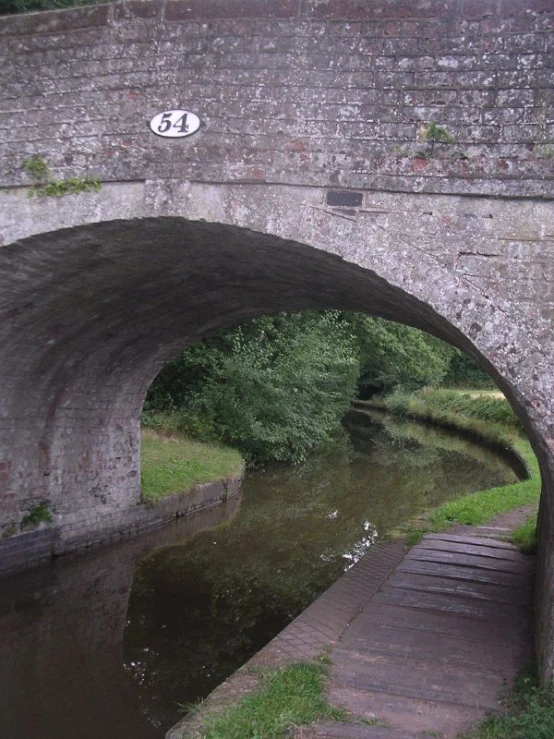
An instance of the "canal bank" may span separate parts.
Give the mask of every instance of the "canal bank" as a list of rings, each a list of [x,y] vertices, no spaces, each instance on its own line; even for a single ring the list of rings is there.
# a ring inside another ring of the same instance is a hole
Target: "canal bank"
[[[488,526],[467,527],[460,524],[445,535],[428,534],[407,556],[408,564],[403,560],[408,549],[402,541],[390,541],[373,547],[369,552],[270,643],[208,697],[200,710],[186,717],[166,735],[168,739],[204,736],[205,717],[217,714],[260,686],[260,670],[306,660],[331,652],[333,662],[330,692],[333,704],[346,706],[354,717],[366,722],[383,719],[402,733],[354,724],[324,725],[301,731],[298,737],[406,739],[422,731],[451,739],[463,728],[499,708],[498,692],[511,684],[532,650],[530,624],[532,580],[532,560],[503,540],[515,526],[523,524],[534,504],[530,503],[490,521]],[[384,658],[381,645],[372,645],[373,624],[360,645],[360,629],[349,646],[349,636],[364,619],[372,624],[372,614],[385,606],[393,611],[383,616],[381,626],[401,639],[399,644],[388,642]],[[411,621],[419,622],[423,612],[432,622],[423,628],[429,646],[440,645],[422,659],[422,652],[410,655],[406,648],[423,638],[419,628],[412,628]],[[518,607],[499,627],[493,614],[499,609],[510,612],[513,599]],[[518,462],[533,466],[532,452],[518,445]],[[400,688],[408,657],[416,677]],[[480,698],[471,685],[476,675],[488,688]],[[518,464],[520,475],[529,477],[530,469]],[[483,669],[478,666],[488,648],[490,653]],[[441,679],[446,679],[447,691],[436,690]],[[352,678],[351,662],[358,663],[358,674]],[[498,446],[498,429],[492,429],[494,444]],[[476,517],[486,520],[487,505]],[[502,509],[512,508],[517,495]],[[416,527],[428,529],[420,520]],[[540,480],[534,479],[535,488],[540,487]],[[417,733],[405,733],[416,726]],[[480,638],[473,638],[476,627]],[[416,690],[419,681],[425,687]]]
[[[344,722],[320,723],[288,734],[299,739],[407,739],[425,735],[445,739],[455,739],[460,731],[483,719],[487,714],[501,710],[501,694],[512,687],[516,677],[532,655],[531,631],[533,558],[523,554],[503,539],[510,531],[503,516],[484,527],[473,527],[458,534],[430,534],[411,550],[402,542],[387,541],[374,547],[295,620],[209,696],[199,710],[186,717],[166,734],[166,739],[202,739],[206,717],[217,715],[260,687],[262,676],[270,670],[304,661],[311,662],[326,654],[331,663],[327,694],[332,705],[348,710]],[[523,509],[509,519],[513,527],[523,522],[528,511]]]
[[[149,502],[143,502],[131,508],[96,516],[94,521],[75,521],[68,517],[59,516],[55,524],[43,523],[33,530],[0,539],[0,575],[19,570],[31,568],[59,556],[115,542],[184,517],[191,517],[204,510],[219,506],[238,495],[243,476],[228,480],[194,485],[193,489],[181,494],[175,494]]]
[[[71,739],[78,726],[80,737],[96,736],[99,725],[109,725],[109,717],[117,715],[118,735],[125,739],[140,736],[135,727],[142,722],[144,735],[161,738],[178,717],[178,704],[201,699],[255,654],[380,540],[384,533],[424,508],[490,484],[504,484],[512,473],[498,456],[463,440],[412,424],[403,426],[390,418],[386,422],[352,429],[351,441],[299,467],[256,470],[245,477],[240,511],[230,524],[183,539],[176,539],[142,554],[134,568],[130,560],[126,573],[117,574],[118,544],[110,561],[104,562],[101,549],[95,550],[92,563],[88,555],[73,558],[70,574],[66,557],[44,569],[44,576],[54,589],[41,584],[38,591],[27,578],[25,587],[13,584],[18,594],[4,591],[0,611],[7,614],[6,629],[0,635],[5,675],[0,682],[0,733],[15,739]],[[73,676],[77,665],[95,665],[106,644],[110,644],[110,658],[100,660],[106,669],[89,687],[86,678],[99,670],[78,670],[78,680]],[[120,645],[102,635],[110,632],[117,593],[122,593],[116,612],[125,617],[120,634]],[[99,686],[103,697],[88,711],[83,709],[83,696],[99,697]],[[60,618],[58,598],[47,595],[63,591],[68,605]],[[103,583],[117,582],[122,577],[127,589],[116,587],[104,596]],[[40,721],[40,715],[51,715],[62,712],[64,722]],[[123,683],[128,687],[127,703],[115,699]],[[24,664],[34,664],[33,681],[24,678]],[[128,724],[133,730],[125,730],[122,723],[131,712]],[[90,619],[89,601],[94,603],[94,619]],[[90,725],[76,717],[91,716]],[[79,575],[81,563],[88,570]],[[67,638],[71,633],[85,638]]]

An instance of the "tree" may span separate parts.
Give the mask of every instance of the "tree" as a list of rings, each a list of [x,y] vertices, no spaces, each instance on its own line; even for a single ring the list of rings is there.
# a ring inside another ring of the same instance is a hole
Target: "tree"
[[[344,314],[345,320],[350,323],[352,331],[357,338],[360,364],[360,375],[358,381],[358,389],[360,397],[367,397],[378,392],[391,392],[395,387],[402,386],[410,391],[426,385],[440,383],[447,372],[453,351],[452,347],[424,332],[404,325],[358,313]]]
[[[251,465],[270,461],[301,462],[312,451],[329,441],[354,398],[392,390],[400,385],[410,390],[440,382],[448,369],[453,350],[446,344],[418,330],[363,314],[337,311],[284,313],[249,320],[232,329],[221,332],[184,351],[164,368],[150,389],[145,407],[146,411],[173,411],[179,414],[181,428],[197,438],[218,440],[237,447]]]
[[[250,464],[271,461],[303,462],[309,452],[329,441],[356,392],[356,383],[359,372],[358,352],[355,338],[337,311],[290,314],[284,313],[251,320],[185,351],[164,369],[151,388],[146,407],[150,410],[178,409],[182,413],[183,426],[196,437],[217,439],[239,448]]]

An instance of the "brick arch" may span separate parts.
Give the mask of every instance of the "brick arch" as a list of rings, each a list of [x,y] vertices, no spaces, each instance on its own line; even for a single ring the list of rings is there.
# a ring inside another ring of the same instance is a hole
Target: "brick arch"
[[[29,504],[45,498],[52,502],[62,551],[75,530],[97,532],[115,515],[135,507],[139,497],[139,414],[147,388],[162,364],[184,346],[244,318],[268,312],[332,307],[360,310],[421,328],[465,350],[489,370],[525,423],[540,461],[545,493],[542,499],[542,584],[549,583],[550,562],[552,439],[549,357],[554,355],[549,324],[476,286],[418,243],[422,234],[415,228],[410,239],[402,225],[405,215],[413,225],[416,211],[426,220],[432,212],[444,213],[451,201],[403,196],[400,222],[391,216],[393,196],[364,196],[356,218],[313,205],[290,193],[254,197],[249,188],[209,187],[191,195],[185,205],[189,219],[179,215],[101,221],[24,236],[30,222],[22,219],[18,226],[23,237],[0,249],[0,324],[3,428],[0,446],[3,451],[3,527],[7,529]],[[77,207],[68,212],[42,201],[21,201],[24,208],[32,207],[45,228],[85,218]],[[545,671],[551,669],[549,587],[544,588],[540,601],[541,662]],[[471,248],[472,238],[464,228],[456,235],[454,216],[437,217],[447,228],[434,231],[447,255],[450,240],[462,239]],[[498,219],[509,224],[510,204],[472,201],[473,214],[492,211]],[[200,215],[217,215],[227,223],[202,219]],[[379,217],[385,219],[383,227],[374,227]]]
[[[50,498],[55,512],[68,521],[135,504],[139,494],[138,463],[138,418],[146,390],[161,365],[179,349],[218,329],[254,315],[285,310],[336,308],[361,310],[425,329],[469,352],[490,371],[511,400],[533,436],[539,454],[548,452],[543,416],[548,399],[542,396],[544,378],[537,374],[533,353],[546,350],[530,332],[538,327],[521,326],[521,318],[500,301],[474,293],[442,267],[404,261],[382,265],[381,273],[356,263],[328,251],[235,226],[167,217],[125,221],[112,221],[56,231],[24,239],[2,249],[4,319],[2,323],[4,412],[10,423],[6,444],[11,475],[8,488],[18,494],[20,508],[27,498]]]
[[[79,520],[77,482],[87,497],[85,526],[95,527],[102,512],[130,505],[137,497],[137,416],[148,379],[178,346],[224,324],[265,310],[334,306],[357,307],[420,326],[466,349],[486,365],[525,421],[541,462],[546,495],[542,495],[539,594],[539,647],[544,676],[552,676],[554,659],[554,556],[551,487],[554,422],[551,321],[554,314],[554,264],[551,260],[554,186],[551,37],[554,26],[554,7],[550,0],[409,0],[149,0],[132,0],[93,7],[0,18],[1,103],[0,192],[0,336],[2,340],[2,522],[16,514],[31,491],[52,495],[68,528]],[[26,158],[40,154],[49,162],[53,177],[99,177],[102,191],[59,198],[27,198],[30,179],[23,166]],[[171,142],[152,135],[147,122],[155,113],[180,106],[199,114],[203,126],[193,137]],[[417,139],[431,121],[444,126],[455,141],[436,145]]]

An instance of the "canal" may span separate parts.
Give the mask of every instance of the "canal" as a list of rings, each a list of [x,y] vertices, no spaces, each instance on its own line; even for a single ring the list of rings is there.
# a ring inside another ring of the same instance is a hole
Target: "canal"
[[[351,413],[346,420],[344,437],[335,446],[298,467],[255,470],[245,476],[241,499],[131,540],[0,580],[0,737],[12,739],[94,739],[105,736],[121,739],[161,739],[192,702],[200,700],[281,630],[389,530],[426,508],[475,490],[516,481],[516,476],[506,458],[452,434],[377,414]]]

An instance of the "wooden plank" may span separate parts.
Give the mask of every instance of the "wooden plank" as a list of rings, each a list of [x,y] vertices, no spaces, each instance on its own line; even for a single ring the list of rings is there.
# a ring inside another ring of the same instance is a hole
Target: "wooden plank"
[[[506,587],[495,582],[481,583],[462,579],[441,577],[437,575],[428,575],[400,572],[396,571],[387,582],[387,587],[399,588],[424,593],[441,593],[447,595],[459,595],[478,600],[489,601],[501,604],[530,606],[530,591]]]
[[[527,610],[517,605],[497,604],[484,601],[479,601],[463,595],[447,595],[431,593],[420,593],[390,586],[385,586],[375,598],[375,602],[381,601],[386,604],[407,607],[417,610],[432,610],[495,622],[504,621],[519,623],[529,618]]]
[[[483,718],[483,711],[465,706],[457,706],[447,703],[441,703],[418,700],[402,696],[358,690],[351,686],[339,686],[331,685],[330,698],[333,703],[346,707],[352,714],[365,718],[372,718],[376,716],[387,723],[419,737],[438,735],[451,738],[457,736],[460,731]]]
[[[443,665],[453,665],[482,672],[490,672],[495,674],[517,670],[523,650],[521,642],[517,640],[508,644],[502,644],[487,642],[485,650],[482,642],[470,640],[456,635],[440,634],[413,629],[397,628],[394,624],[389,627],[372,624],[370,628],[350,628],[339,642],[337,649],[346,649],[364,654],[381,654],[396,655],[405,659],[414,658],[436,662],[438,670]]]
[[[422,541],[447,541],[464,543],[469,544],[474,544],[478,546],[491,547],[494,549],[510,549],[515,552],[521,553],[515,545],[508,541],[485,536],[479,536],[468,534],[450,534],[446,532],[443,534],[425,534]]]
[[[464,543],[487,547],[511,550],[521,554],[516,546],[509,542],[494,538],[466,534],[460,535],[446,532],[442,534],[436,533],[425,534],[423,541],[439,541]]]
[[[495,548],[464,542],[430,539],[424,538],[414,549],[418,550],[422,549],[426,550],[476,555],[489,558],[521,562],[523,555],[517,550],[513,549]]]
[[[373,599],[371,606],[362,612],[349,629],[370,629],[374,626],[379,626],[409,629],[416,631],[451,635],[470,640],[484,642],[484,649],[487,643],[505,644],[522,639],[526,636],[529,630],[528,624],[520,623],[512,624],[508,621],[493,622],[457,614],[456,618],[452,618],[452,613],[435,610],[418,610],[404,606],[387,604],[382,600],[378,603]]]
[[[414,548],[406,555],[406,559],[411,560],[413,559],[422,561],[439,562],[461,566],[478,567],[495,571],[519,573],[520,574],[529,574],[530,570],[529,564],[520,560],[500,560],[475,554],[426,549]]]
[[[445,666],[439,672],[433,662],[414,660],[406,661],[402,656],[363,656],[355,652],[341,652],[337,650],[332,652],[333,668],[333,680],[335,684],[352,686],[358,689],[429,701],[437,701],[485,709],[498,709],[498,693],[502,685],[502,678],[493,679],[489,673],[485,675],[451,666]]]
[[[485,569],[476,567],[462,566],[432,561],[422,561],[414,559],[404,559],[397,569],[396,573],[407,573],[433,575],[452,578],[458,580],[466,580],[472,582],[492,583],[515,589],[531,592],[532,588],[528,573],[506,572],[495,569]]]

